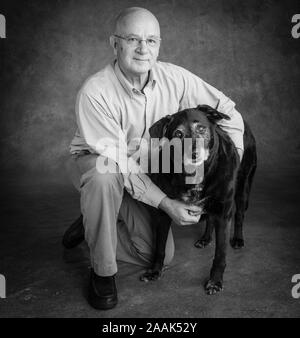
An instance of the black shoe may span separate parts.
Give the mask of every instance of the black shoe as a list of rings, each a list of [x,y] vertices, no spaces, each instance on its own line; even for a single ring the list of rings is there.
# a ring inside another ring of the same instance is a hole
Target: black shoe
[[[63,246],[68,249],[71,249],[75,247],[81,243],[84,239],[84,237],[83,216],[81,214],[80,217],[73,223],[71,225],[66,231],[64,234],[62,242]]]
[[[91,270],[90,283],[89,287],[88,300],[91,306],[99,310],[107,310],[112,308],[116,306],[118,301],[117,295],[117,291],[115,281],[115,276],[102,277],[95,274],[92,268]]]

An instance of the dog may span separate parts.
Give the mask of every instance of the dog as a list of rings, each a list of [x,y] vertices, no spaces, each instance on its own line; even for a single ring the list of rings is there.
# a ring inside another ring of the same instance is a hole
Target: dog
[[[198,248],[203,248],[212,242],[212,233],[214,228],[216,241],[215,254],[210,272],[210,276],[205,285],[205,292],[210,295],[223,290],[223,276],[226,265],[227,225],[234,219],[234,234],[230,244],[235,249],[244,247],[243,228],[244,214],[248,207],[251,187],[257,164],[257,156],[255,139],[248,124],[244,121],[245,128],[244,135],[244,153],[241,161],[234,145],[228,134],[219,127],[217,122],[223,119],[230,119],[228,116],[207,105],[199,105],[195,108],[187,109],[165,117],[153,124],[149,130],[150,137],[171,140],[178,137],[182,142],[189,137],[192,141],[192,149],[189,163],[196,163],[204,161],[204,176],[202,180],[193,184],[186,184],[187,177],[196,175],[196,168],[192,174],[183,170],[179,173],[174,171],[174,150],[171,155],[170,168],[170,173],[162,173],[161,166],[158,173],[149,175],[154,183],[171,198],[177,199],[192,204],[202,206],[204,215],[200,217],[206,217],[206,229],[204,235],[194,244]],[[152,266],[139,277],[144,282],[158,280],[162,274],[167,236],[171,225],[171,218],[161,210],[152,208],[154,222],[156,227],[156,248]],[[196,139],[202,140],[204,154],[199,162],[199,150],[196,145]]]

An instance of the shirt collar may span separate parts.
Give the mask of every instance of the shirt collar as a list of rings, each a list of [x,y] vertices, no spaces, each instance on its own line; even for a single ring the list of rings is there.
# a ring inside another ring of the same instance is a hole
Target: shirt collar
[[[116,76],[123,87],[130,97],[133,98],[134,92],[135,94],[137,90],[132,85],[126,78],[122,72],[118,64],[117,60],[114,60],[113,64],[113,68]],[[152,89],[154,89],[156,82],[156,81],[153,77],[153,71],[154,70],[150,69],[149,74],[149,78],[145,88],[148,87]]]

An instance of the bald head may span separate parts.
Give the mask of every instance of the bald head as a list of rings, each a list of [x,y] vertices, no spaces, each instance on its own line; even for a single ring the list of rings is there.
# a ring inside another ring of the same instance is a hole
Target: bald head
[[[114,33],[119,35],[132,33],[128,31],[134,26],[142,25],[140,24],[151,26],[154,33],[154,35],[160,36],[160,30],[159,23],[155,16],[148,10],[143,8],[137,7],[131,7],[125,9],[119,14],[115,20],[114,27]]]
[[[150,69],[155,65],[159,53],[160,45],[160,29],[158,21],[154,15],[149,11],[145,9],[137,7],[132,7],[124,10],[118,15],[115,21],[114,34],[110,36],[110,43],[113,49],[118,62],[118,64],[123,73],[131,83],[139,88],[143,88],[148,78]]]

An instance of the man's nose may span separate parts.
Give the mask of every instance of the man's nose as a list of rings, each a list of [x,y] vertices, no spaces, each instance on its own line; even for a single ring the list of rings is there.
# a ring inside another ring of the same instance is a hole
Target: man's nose
[[[140,40],[139,42],[138,51],[141,53],[146,53],[148,52],[148,48],[147,41],[145,40]]]

